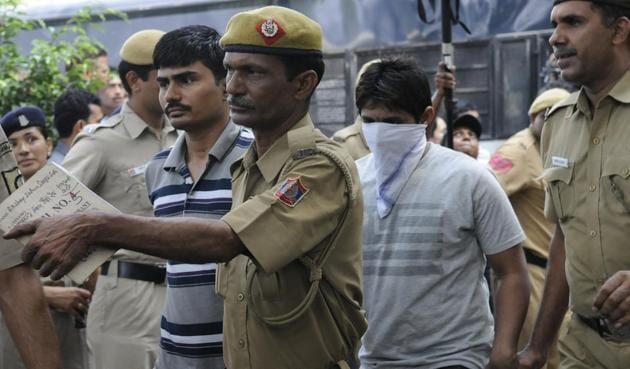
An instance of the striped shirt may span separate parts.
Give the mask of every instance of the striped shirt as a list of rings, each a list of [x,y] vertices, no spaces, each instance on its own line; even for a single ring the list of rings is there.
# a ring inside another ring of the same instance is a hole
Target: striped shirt
[[[196,369],[223,369],[223,336],[222,332],[223,300],[215,294],[216,263],[189,264],[170,261],[167,264],[167,283],[166,306],[161,322],[160,352],[156,364],[156,369],[173,369],[177,368]],[[179,137],[173,147],[157,154],[149,164],[146,170],[147,189],[157,217],[174,217],[181,216],[219,219],[231,209],[231,182],[230,165],[243,155],[253,140],[250,132],[237,126],[230,122],[209,152],[209,160],[207,168],[199,180],[194,184],[185,161],[186,146],[185,135]]]

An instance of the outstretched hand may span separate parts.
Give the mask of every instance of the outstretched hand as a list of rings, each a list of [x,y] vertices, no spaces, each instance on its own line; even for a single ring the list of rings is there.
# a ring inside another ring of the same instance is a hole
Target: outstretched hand
[[[22,254],[23,261],[39,271],[42,276],[49,276],[54,280],[60,279],[89,254],[90,246],[90,227],[96,224],[86,213],[39,219],[17,226],[3,236],[7,240],[27,236],[33,236],[24,247]]]

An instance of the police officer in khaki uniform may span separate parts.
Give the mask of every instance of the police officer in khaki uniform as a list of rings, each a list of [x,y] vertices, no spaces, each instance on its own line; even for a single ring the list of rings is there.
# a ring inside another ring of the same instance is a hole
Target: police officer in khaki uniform
[[[361,248],[362,200],[356,168],[351,158],[343,149],[316,130],[308,114],[309,99],[323,75],[322,32],[318,24],[300,13],[283,7],[271,6],[235,15],[229,22],[221,43],[226,52],[224,63],[227,69],[226,86],[231,117],[235,123],[252,128],[256,141],[243,158],[233,166],[233,209],[220,220],[189,218],[146,218],[117,214],[86,213],[40,220],[16,228],[6,237],[35,233],[26,248],[24,258],[44,274],[57,278],[67,272],[93,244],[121,247],[187,262],[221,261],[225,263],[219,270],[216,283],[218,292],[225,300],[224,333],[224,356],[229,369],[295,369],[350,368],[366,325],[361,305],[362,252]],[[58,229],[73,229],[70,235]]]
[[[547,279],[541,307],[528,349],[520,355],[521,368],[539,368],[544,364],[549,346],[558,329],[568,304],[573,315],[559,341],[560,369],[627,369],[630,364],[630,248],[627,243],[630,233],[630,111],[630,0],[555,0],[551,18],[555,29],[549,40],[564,79],[582,85],[581,89],[552,108],[547,114],[541,141],[544,172],[543,177],[548,184],[545,203],[545,215],[557,224],[551,243]]]
[[[518,348],[522,349],[527,343],[533,327],[542,296],[544,285],[549,243],[553,230],[553,224],[544,218],[544,184],[540,177],[543,171],[539,144],[545,110],[569,95],[566,90],[556,88],[548,90],[540,94],[531,105],[528,112],[530,119],[530,126],[518,132],[507,140],[492,156],[489,164],[502,187],[508,196],[527,238],[523,244],[530,280],[531,291],[528,312],[519,339]],[[556,369],[558,365],[558,355],[554,345],[550,348],[548,369]]]
[[[87,312],[92,291],[81,288],[66,276],[62,281],[52,282],[46,278],[42,279],[44,295],[49,306],[59,343],[62,361],[63,369],[84,369],[88,367],[88,351],[85,332],[85,324],[84,319]],[[12,154],[15,158],[20,175],[20,180],[28,181],[36,172],[46,164],[52,148],[52,142],[46,130],[46,115],[39,107],[25,106],[16,109],[8,113],[0,119],[0,126],[8,137],[12,150]],[[24,369],[25,366],[8,332],[4,316],[0,320],[0,369]]]
[[[121,60],[119,70],[124,85],[130,96],[119,114],[98,125],[90,125],[79,135],[63,162],[63,166],[91,189],[124,213],[145,216],[152,216],[152,206],[149,200],[144,180],[144,167],[154,154],[173,144],[177,136],[175,129],[164,119],[158,99],[159,86],[156,81],[156,71],[152,65],[152,55],[155,45],[164,32],[154,30],[145,30],[132,35],[123,45],[120,52]],[[164,261],[155,257],[125,251],[117,254],[113,260],[102,267],[87,321],[87,336],[91,351],[90,361],[94,369],[104,369],[153,368],[160,337],[160,320],[165,298],[165,276]]]
[[[318,24],[297,11],[272,6],[235,15],[229,22],[220,43],[226,52],[224,63],[228,71],[227,88],[233,122],[252,128],[256,141],[233,171],[233,210],[223,218],[248,251],[220,267],[216,290],[225,300],[224,328],[227,366],[231,368],[312,368],[347,367],[346,360],[353,358],[366,324],[360,306],[362,298],[361,281],[362,268],[360,239],[362,203],[356,169],[350,156],[316,130],[308,114],[308,102],[323,73],[322,49],[322,31]],[[264,71],[267,77],[249,76],[249,68]],[[282,96],[273,96],[275,90],[288,91]]]

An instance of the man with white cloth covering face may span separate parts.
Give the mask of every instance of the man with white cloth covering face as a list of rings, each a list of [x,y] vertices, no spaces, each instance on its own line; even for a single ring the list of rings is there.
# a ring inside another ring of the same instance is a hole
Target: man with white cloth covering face
[[[365,308],[369,322],[360,353],[361,368],[463,368],[467,369],[498,368],[517,368],[517,339],[526,313],[529,296],[529,284],[525,261],[520,244],[525,238],[508,200],[498,183],[487,169],[468,156],[427,142],[425,134],[426,124],[434,118],[429,85],[425,75],[414,61],[395,59],[372,64],[363,75],[356,89],[357,106],[364,121],[363,130],[371,154],[357,161],[365,203],[363,238]],[[496,325],[488,305],[488,288],[483,276],[487,257],[499,281],[496,296]]]

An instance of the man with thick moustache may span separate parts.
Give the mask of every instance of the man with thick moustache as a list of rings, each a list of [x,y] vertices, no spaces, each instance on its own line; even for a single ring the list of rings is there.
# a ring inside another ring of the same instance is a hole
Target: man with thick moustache
[[[172,147],[157,154],[148,165],[145,175],[148,193],[153,204],[155,217],[176,217],[187,216],[200,218],[219,219],[229,211],[231,206],[231,165],[243,156],[253,139],[250,131],[231,122],[229,118],[229,107],[226,100],[225,79],[226,73],[223,63],[224,53],[219,44],[220,34],[209,26],[195,25],[176,29],[165,34],[154,48],[154,64],[158,70],[157,80],[160,86],[160,102],[172,125],[183,132]],[[162,318],[159,354],[155,369],[224,369],[222,324],[223,318],[223,301],[215,292],[217,263],[183,263],[171,260],[167,263],[167,282],[166,305]]]
[[[118,214],[88,213],[36,221],[19,227],[7,234],[7,238],[35,233],[22,256],[41,272],[58,278],[74,266],[93,244],[126,248],[184,262],[222,262],[217,275],[217,291],[224,300],[225,311],[223,329],[226,366],[231,369],[295,369],[348,368],[352,366],[366,323],[362,308],[362,262],[361,253],[362,200],[357,171],[352,158],[339,146],[316,129],[308,113],[309,101],[324,72],[321,26],[302,14],[284,7],[271,6],[237,14],[231,18],[220,43],[225,51],[226,88],[232,121],[253,130],[255,141],[245,155],[232,166],[233,209],[220,220],[191,218],[149,218]]]
[[[165,32],[155,30],[144,30],[134,34],[127,39],[120,50],[121,61],[118,68],[123,84],[130,96],[120,112],[101,124],[88,126],[78,135],[63,162],[63,166],[93,191],[126,214],[149,216],[153,214],[152,206],[148,198],[144,175],[146,164],[156,153],[172,145],[177,137],[177,132],[164,117],[158,98],[159,89],[152,57],[154,47]],[[91,348],[90,361],[93,369],[152,369],[156,360],[160,336],[160,319],[165,299],[165,261],[155,257],[125,250],[116,255],[112,261],[103,265],[94,294],[87,320],[87,339]],[[71,232],[65,229],[70,237]]]
[[[548,184],[544,214],[557,225],[551,241],[546,285],[536,324],[527,349],[520,355],[521,368],[540,368],[546,361],[548,348],[557,332],[568,305],[574,315],[559,340],[560,369],[626,369],[630,364],[630,249],[627,244],[630,233],[630,139],[630,36],[630,0],[555,0],[551,15],[554,30],[549,40],[564,79],[582,86],[580,90],[556,105],[546,115],[541,141],[544,172],[543,177]]]

